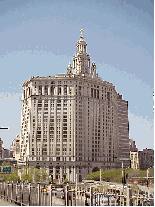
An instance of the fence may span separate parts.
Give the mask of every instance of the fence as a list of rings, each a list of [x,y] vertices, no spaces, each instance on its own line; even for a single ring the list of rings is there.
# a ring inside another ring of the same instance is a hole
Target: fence
[[[150,198],[148,194],[141,194],[137,189],[132,190],[131,188],[127,188],[124,192],[122,190],[113,188],[107,189],[109,188],[103,188],[103,186],[99,186],[102,188],[97,188],[90,186],[85,186],[87,185],[82,186],[68,185],[64,186],[56,185],[35,184],[27,183],[29,184],[19,183],[7,183],[3,182],[5,183],[0,183],[0,198],[4,199],[15,204],[23,206],[106,206],[130,206],[134,205],[138,206],[143,205],[154,205],[154,197]]]

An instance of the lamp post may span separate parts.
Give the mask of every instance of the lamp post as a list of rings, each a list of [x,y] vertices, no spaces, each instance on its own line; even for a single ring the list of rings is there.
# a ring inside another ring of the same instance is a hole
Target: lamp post
[[[124,178],[123,165],[123,160],[122,162],[122,177],[123,189],[123,193],[124,191]]]
[[[75,206],[77,203],[77,175],[76,168],[75,159],[75,155],[73,158],[73,164],[74,162],[73,167],[74,167],[73,170],[74,168],[73,173],[73,180],[76,185],[75,188]]]
[[[10,129],[7,127],[0,127],[0,129]]]
[[[149,169],[151,168],[150,166],[147,170],[147,181],[148,193],[148,198],[149,196]]]
[[[123,190],[124,193],[124,182],[126,178],[125,177],[125,172],[123,170],[124,166],[124,162],[122,161],[129,161],[131,159],[129,158],[120,158],[120,160],[122,163],[122,176]]]
[[[73,182],[76,183],[77,181],[76,180],[77,176],[76,165],[75,160],[76,162],[75,157],[73,157]]]

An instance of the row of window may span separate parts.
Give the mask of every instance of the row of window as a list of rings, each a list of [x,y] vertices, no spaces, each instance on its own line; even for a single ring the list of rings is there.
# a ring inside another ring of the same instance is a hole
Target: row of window
[[[39,85],[38,89],[39,95],[43,95],[43,87],[44,89],[44,95],[57,95],[62,95],[62,85],[51,85],[53,86],[45,85],[46,86]],[[65,85],[63,85],[63,94],[66,95],[67,95],[67,86],[68,88],[68,94],[72,95],[73,93],[73,87]],[[99,99],[99,89],[91,88],[91,97],[93,97]],[[32,95],[31,89],[29,86],[28,89],[23,91],[24,97],[24,99],[30,96],[31,95]],[[76,95],[82,95],[82,87],[80,86],[78,86],[79,87],[78,89],[78,94],[76,89]],[[107,92],[107,99],[110,100],[110,93],[111,92]],[[87,95],[89,95],[89,88],[87,88]],[[36,84],[35,86],[35,96],[36,94]],[[57,94],[56,93],[55,89],[57,86]],[[102,89],[102,95],[103,97],[103,93],[104,93]],[[106,88],[105,91],[106,93]],[[76,86],[77,88],[77,84]],[[108,90],[110,91],[110,89]],[[112,92],[112,89],[111,90]],[[105,96],[106,98],[106,95]],[[111,97],[112,99],[112,96]]]

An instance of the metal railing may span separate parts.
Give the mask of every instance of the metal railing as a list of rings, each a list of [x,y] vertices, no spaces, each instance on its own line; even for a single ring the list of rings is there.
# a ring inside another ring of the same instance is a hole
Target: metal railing
[[[41,183],[40,184],[26,183],[10,183],[0,182],[0,198],[7,200],[9,202],[22,206],[106,206],[130,206],[134,205],[139,206],[148,204],[154,206],[154,196],[151,197],[147,194],[142,194],[138,191],[134,192],[131,188],[127,188],[124,192],[120,189],[114,188],[104,188],[102,185],[101,188],[96,188],[89,185],[81,185],[77,186],[73,185],[55,185],[49,184],[49,185]]]

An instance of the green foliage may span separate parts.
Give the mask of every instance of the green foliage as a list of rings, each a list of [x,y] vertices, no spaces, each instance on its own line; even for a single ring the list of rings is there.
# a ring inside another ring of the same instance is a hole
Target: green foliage
[[[10,162],[8,162],[4,161],[2,164],[2,166],[11,166]]]
[[[48,174],[47,176],[46,170],[45,168],[41,169],[34,168],[34,166],[28,166],[30,167],[26,166],[28,167],[23,166],[21,169],[21,181],[23,181],[27,180],[28,177],[28,182],[45,182],[47,178]],[[12,166],[11,165],[10,162],[4,162],[3,161],[2,166],[10,166],[12,167],[12,173],[9,174],[5,173],[7,174],[3,174],[2,173],[3,177],[2,181],[16,181],[14,182],[18,181],[19,178],[18,173],[18,168],[15,168]],[[25,175],[28,174],[28,176]]]
[[[154,168],[153,166],[150,170],[149,168],[149,173],[154,173]]]
[[[45,182],[48,176],[47,172],[46,174],[46,170],[45,168],[41,169],[34,168],[34,166],[25,167],[25,165],[22,169],[21,181],[23,181],[27,180],[27,177],[28,179],[28,182]],[[28,177],[27,176],[25,175],[28,175]]]
[[[68,182],[68,180],[69,179],[65,178],[65,182]]]
[[[103,171],[101,172],[101,176],[102,180],[109,181],[111,181],[120,182],[122,177],[122,170],[120,169],[111,169],[113,170]],[[99,180],[100,178],[100,171],[96,171],[98,172],[94,172],[87,175],[87,179],[94,180]]]
[[[4,162],[3,161],[2,166],[11,166],[12,167],[12,172],[8,174],[7,173],[5,174],[1,174],[4,176],[2,181],[17,181],[18,179],[18,169],[17,169],[12,166],[11,165],[10,162]]]
[[[101,176],[102,180],[113,182],[122,182],[122,169],[113,169],[109,170],[106,170],[101,172]],[[125,170],[126,175],[128,173],[130,179],[130,174],[135,173],[139,173],[142,181],[147,175],[147,171],[146,170],[144,171],[137,169],[137,170],[129,168]],[[100,178],[100,171],[96,171],[98,172],[89,173],[87,176],[87,179],[94,180],[99,180]],[[154,168],[150,168],[152,169],[149,169],[149,173],[154,173]]]

